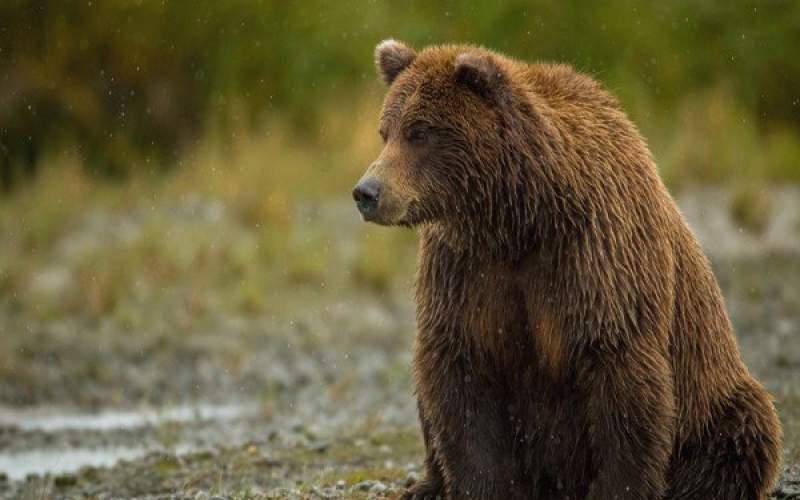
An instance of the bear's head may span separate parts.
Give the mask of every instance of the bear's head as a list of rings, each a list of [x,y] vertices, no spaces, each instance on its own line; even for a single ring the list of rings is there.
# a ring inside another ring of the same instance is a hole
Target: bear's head
[[[515,89],[511,75],[516,70],[515,63],[487,50],[471,46],[448,46],[427,48],[419,53],[400,42],[388,39],[375,48],[375,62],[379,75],[389,88],[381,114],[379,131],[384,143],[383,150],[355,187],[353,196],[364,219],[378,224],[412,226],[430,223],[450,227],[459,233],[475,231],[475,226],[495,223],[503,225],[519,215],[508,212],[507,207],[523,209],[524,200],[517,200],[522,172],[512,170],[521,163],[515,156],[520,154],[517,125],[527,122],[518,119],[520,99],[516,98],[523,90]]]

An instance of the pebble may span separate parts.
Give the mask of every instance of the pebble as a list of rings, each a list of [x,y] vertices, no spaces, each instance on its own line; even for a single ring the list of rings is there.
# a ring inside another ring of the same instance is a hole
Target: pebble
[[[778,499],[785,500],[800,500],[800,485],[782,485],[777,488],[773,493],[774,497]]]
[[[370,492],[375,493],[382,493],[384,492],[389,488],[384,484],[382,482],[376,481],[369,490]]]
[[[353,488],[359,491],[369,491],[372,487],[375,482],[369,480],[365,480],[358,483]]]
[[[316,442],[310,446],[310,449],[318,453],[323,453],[327,451],[330,445],[326,442]]]

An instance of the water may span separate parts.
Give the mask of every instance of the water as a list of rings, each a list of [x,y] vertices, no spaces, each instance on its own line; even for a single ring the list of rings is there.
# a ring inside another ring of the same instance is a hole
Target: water
[[[194,420],[227,420],[254,413],[257,409],[253,406],[239,405],[218,405],[200,404],[163,408],[145,408],[138,410],[106,410],[96,413],[81,413],[50,407],[41,407],[28,409],[0,408],[0,426],[15,426],[22,430],[38,430],[49,432],[68,430],[92,430],[105,431],[119,429],[128,429],[169,422],[186,422]]]
[[[128,430],[174,422],[187,422],[199,420],[227,421],[255,414],[258,408],[248,405],[221,405],[200,404],[163,408],[145,408],[138,410],[108,410],[96,413],[82,413],[50,407],[41,407],[28,409],[0,408],[0,427],[13,426],[23,431],[37,431],[49,433],[76,431],[98,431],[110,434],[119,430]],[[12,480],[24,479],[28,474],[58,474],[74,472],[85,466],[102,467],[112,466],[121,460],[129,460],[141,457],[152,451],[160,451],[160,446],[156,443],[133,446],[104,446],[84,447],[79,444],[74,447],[56,447],[7,452],[0,451],[0,469]],[[178,443],[171,451],[178,454],[196,450],[197,446],[187,443]]]
[[[145,455],[149,451],[144,448],[106,448],[92,449],[77,448],[66,450],[37,450],[15,453],[0,453],[0,470],[6,473],[10,480],[22,480],[29,474],[42,474],[46,473],[57,474],[73,472],[85,466],[112,466],[120,460],[137,458]]]

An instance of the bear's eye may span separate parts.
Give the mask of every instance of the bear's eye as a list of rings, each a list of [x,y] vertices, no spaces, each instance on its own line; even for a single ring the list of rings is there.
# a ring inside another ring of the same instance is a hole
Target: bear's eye
[[[408,142],[413,143],[419,144],[427,142],[428,138],[428,129],[421,127],[416,127],[408,130],[405,135]]]

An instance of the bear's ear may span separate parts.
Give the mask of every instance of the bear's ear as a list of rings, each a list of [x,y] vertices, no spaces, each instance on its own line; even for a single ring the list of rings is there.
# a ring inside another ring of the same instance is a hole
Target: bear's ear
[[[495,100],[501,96],[507,86],[507,78],[490,55],[471,53],[462,53],[456,57],[454,64],[455,68],[455,80],[460,84],[465,86],[479,96],[486,99]]]
[[[405,68],[409,66],[416,56],[416,52],[402,43],[392,39],[381,42],[376,46],[374,55],[376,68],[380,76],[386,85],[390,85],[395,79]]]

